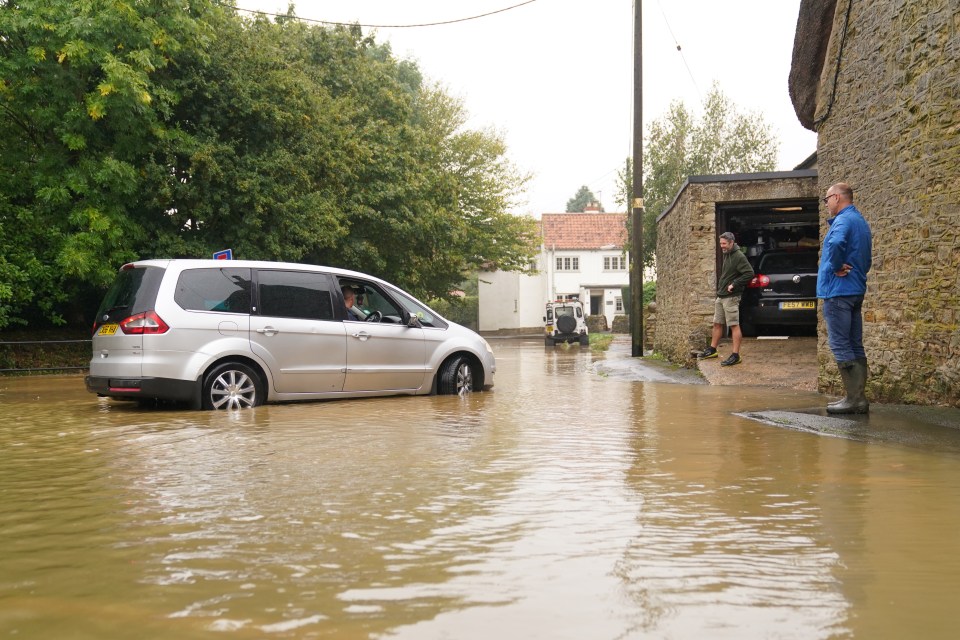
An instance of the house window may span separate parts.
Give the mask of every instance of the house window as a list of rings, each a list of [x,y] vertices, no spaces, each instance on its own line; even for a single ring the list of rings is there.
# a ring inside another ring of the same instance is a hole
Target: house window
[[[579,271],[579,257],[572,257],[569,256],[565,257],[556,257],[556,271]]]
[[[615,312],[618,313],[622,313],[624,310],[623,305],[623,301],[622,297],[615,297]]]
[[[603,261],[603,269],[606,271],[623,271],[627,269],[626,256],[604,256]]]

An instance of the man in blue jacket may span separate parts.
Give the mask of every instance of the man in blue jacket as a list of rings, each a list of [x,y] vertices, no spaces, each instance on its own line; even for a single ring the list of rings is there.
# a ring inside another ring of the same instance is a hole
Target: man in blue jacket
[[[827,327],[828,343],[836,361],[846,393],[845,398],[826,407],[830,414],[868,413],[869,405],[865,395],[867,372],[867,360],[863,344],[862,306],[866,290],[866,278],[872,263],[872,234],[868,224],[853,203],[853,190],[847,183],[837,183],[830,187],[823,199],[831,217],[827,220],[829,229],[823,240],[817,284],[817,297],[822,299],[822,311]]]

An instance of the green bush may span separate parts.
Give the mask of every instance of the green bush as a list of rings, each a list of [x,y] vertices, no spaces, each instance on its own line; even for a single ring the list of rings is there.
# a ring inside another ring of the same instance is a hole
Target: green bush
[[[643,283],[643,307],[645,308],[651,302],[655,300],[656,294],[656,281],[649,281]]]
[[[429,302],[431,308],[438,312],[442,316],[452,321],[476,331],[479,324],[479,300],[478,296],[464,296],[450,300],[436,299]]]

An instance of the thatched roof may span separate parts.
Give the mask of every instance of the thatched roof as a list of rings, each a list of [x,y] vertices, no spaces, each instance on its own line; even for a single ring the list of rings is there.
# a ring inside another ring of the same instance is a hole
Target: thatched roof
[[[813,130],[817,101],[817,94],[834,21],[837,0],[801,0],[794,43],[791,68],[788,81],[789,93],[799,120],[804,127]]]

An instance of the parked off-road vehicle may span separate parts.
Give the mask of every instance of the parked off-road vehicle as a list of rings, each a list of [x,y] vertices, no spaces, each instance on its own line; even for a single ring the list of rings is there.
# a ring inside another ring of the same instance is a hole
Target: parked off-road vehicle
[[[544,319],[545,325],[545,346],[553,346],[559,342],[573,343],[577,342],[583,346],[589,345],[589,337],[582,304],[577,300],[565,301],[547,302]]]

